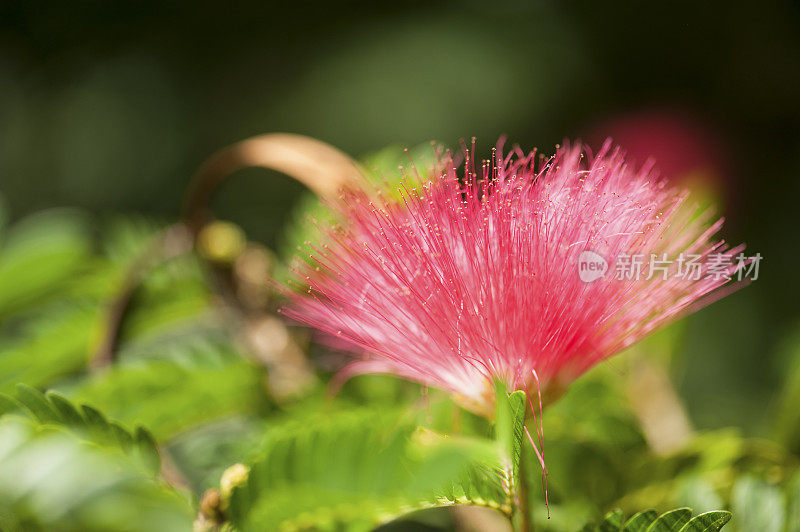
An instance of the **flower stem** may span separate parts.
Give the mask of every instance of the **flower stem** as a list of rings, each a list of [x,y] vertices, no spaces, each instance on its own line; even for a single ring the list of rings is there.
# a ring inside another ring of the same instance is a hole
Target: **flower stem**
[[[514,532],[534,532],[531,509],[529,503],[529,494],[526,461],[524,457],[525,453],[521,453],[518,478],[516,480],[516,498],[517,506],[513,521]]]

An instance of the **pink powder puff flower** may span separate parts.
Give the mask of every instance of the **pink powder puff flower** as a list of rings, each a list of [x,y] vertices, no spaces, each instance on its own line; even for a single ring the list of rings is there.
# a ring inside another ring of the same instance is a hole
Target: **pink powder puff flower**
[[[465,407],[490,416],[494,407],[494,381],[499,378],[510,391],[536,386],[546,398],[556,396],[580,374],[668,323],[740,285],[729,280],[742,264],[732,260],[744,247],[731,248],[713,237],[723,223],[685,206],[687,193],[672,188],[646,165],[638,170],[626,165],[622,153],[607,141],[596,157],[579,144],[559,148],[549,160],[516,148],[504,157],[500,141],[491,161],[484,161],[480,174],[475,172],[472,152],[466,150],[462,177],[449,154],[444,154],[429,179],[405,178],[398,195],[349,190],[335,207],[342,224],[327,230],[326,243],[312,252],[311,259],[298,273],[303,290],[293,293],[286,315],[332,335],[360,356],[342,374],[389,373],[448,391]],[[586,253],[608,267],[589,283],[579,276],[579,262]],[[646,269],[652,257],[665,258],[673,261],[648,278]],[[641,274],[619,267],[621,262],[634,264],[640,256]],[[693,257],[694,270],[686,276],[687,264],[679,259]]]

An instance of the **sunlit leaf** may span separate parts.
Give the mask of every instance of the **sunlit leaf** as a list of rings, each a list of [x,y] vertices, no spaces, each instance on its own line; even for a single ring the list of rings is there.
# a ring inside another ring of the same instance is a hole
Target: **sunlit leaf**
[[[106,452],[104,447],[91,445],[67,432],[48,428],[14,416],[0,418],[0,529],[8,530],[96,532],[114,530],[127,530],[133,532],[187,530],[191,528],[192,512],[187,501],[168,486],[146,474],[123,454]]]
[[[359,529],[367,524],[376,525],[415,509],[456,504],[478,504],[509,512],[507,494],[504,490],[500,456],[495,442],[461,437],[445,437],[425,429],[417,429],[407,421],[398,422],[395,414],[351,411],[323,419],[315,419],[313,424],[295,424],[269,433],[260,459],[252,464],[247,483],[234,491],[231,503],[231,519],[242,530],[260,530],[281,527],[317,527],[323,530]]]
[[[644,532],[658,517],[658,513],[654,510],[646,510],[638,513],[632,516],[624,525],[624,532]]]
[[[731,518],[731,513],[726,511],[710,511],[696,516],[680,529],[680,532],[715,532],[720,530]]]
[[[100,446],[109,446],[117,449],[137,460],[140,465],[153,476],[160,471],[160,460],[155,441],[146,429],[140,426],[132,433],[117,423],[106,419],[102,413],[88,405],[74,406],[69,400],[57,393],[51,391],[45,395],[21,383],[17,388],[17,400],[0,395],[5,404],[11,406],[18,404],[22,409],[22,413],[27,412],[33,420],[44,426],[57,426],[69,429],[81,438],[85,438]]]

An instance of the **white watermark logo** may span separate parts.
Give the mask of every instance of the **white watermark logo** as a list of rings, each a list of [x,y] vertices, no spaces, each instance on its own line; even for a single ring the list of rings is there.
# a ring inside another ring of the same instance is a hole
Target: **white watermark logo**
[[[603,277],[608,269],[608,264],[603,256],[590,250],[586,250],[580,253],[578,260],[578,271],[581,281],[588,283],[595,281]]]
[[[712,279],[716,281],[725,281],[733,279],[742,280],[746,278],[753,281],[758,280],[760,263],[763,257],[758,253],[752,256],[745,256],[742,252],[735,255],[728,253],[715,253],[704,255],[681,253],[678,257],[670,258],[666,253],[649,255],[620,253],[614,262],[610,278],[619,281],[648,281],[656,277],[665,281],[672,278],[695,281],[703,279]],[[578,273],[582,282],[591,283],[604,277],[609,269],[609,264],[602,254],[589,250],[584,250],[578,257]]]

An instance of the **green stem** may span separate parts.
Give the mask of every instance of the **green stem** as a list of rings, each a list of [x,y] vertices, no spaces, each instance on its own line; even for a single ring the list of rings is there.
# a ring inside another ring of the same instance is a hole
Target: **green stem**
[[[524,451],[520,456],[519,471],[518,477],[516,480],[516,492],[517,506],[512,524],[515,532],[533,532],[534,528],[531,508],[529,502],[529,491],[527,473],[527,462]]]

